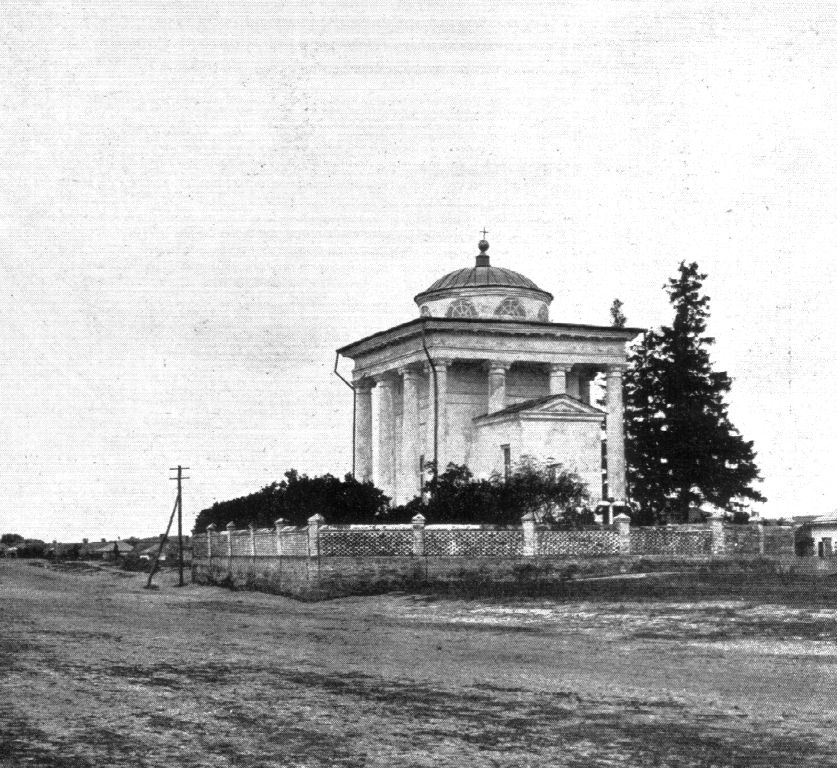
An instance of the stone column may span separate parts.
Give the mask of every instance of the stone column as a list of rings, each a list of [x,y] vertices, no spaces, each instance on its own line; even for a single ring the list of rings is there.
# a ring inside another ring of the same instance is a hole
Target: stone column
[[[569,370],[566,375],[566,390],[567,394],[578,399],[581,399],[580,386],[580,372]]]
[[[506,375],[508,368],[508,363],[490,362],[488,370],[488,406],[487,413],[494,413],[505,408],[507,404],[506,393]]]
[[[582,373],[579,377],[579,399],[584,403],[590,405],[591,403],[590,388],[591,381],[588,375]]]
[[[373,480],[373,434],[372,389],[375,383],[367,378],[355,383],[356,402],[355,425],[355,466],[354,470],[356,478],[361,481]]]
[[[399,502],[404,504],[421,493],[421,481],[419,463],[419,458],[421,451],[421,442],[418,386],[419,372],[411,368],[403,368],[398,370],[403,378],[403,410],[401,444],[401,465],[397,483]]]
[[[395,381],[390,377],[384,377],[378,380],[379,397],[378,442],[378,461],[376,485],[388,496],[395,498],[395,471],[396,467],[395,444],[395,424],[394,399]]]
[[[549,369],[549,395],[567,394],[567,379],[570,368],[570,366],[563,364],[550,364]]]
[[[440,476],[445,470],[448,462],[447,445],[448,422],[447,413],[447,389],[448,367],[452,361],[448,359],[435,359],[434,365],[438,390],[438,465],[437,469]],[[426,461],[432,461],[434,457],[434,379],[433,372],[428,368],[428,383],[429,387],[427,429],[427,444]]]
[[[607,447],[607,476],[609,496],[618,503],[626,500],[625,460],[623,399],[622,388],[623,365],[610,365],[607,371],[606,397],[607,411],[606,425]]]

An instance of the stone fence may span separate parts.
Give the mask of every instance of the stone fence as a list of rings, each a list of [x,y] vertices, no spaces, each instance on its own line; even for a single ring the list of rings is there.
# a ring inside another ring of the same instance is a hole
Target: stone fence
[[[236,530],[231,522],[223,532],[210,525],[206,533],[193,536],[192,567],[196,583],[223,583],[304,597],[324,597],[368,591],[376,587],[433,579],[453,580],[477,571],[494,573],[499,579],[527,561],[571,562],[607,558],[636,559],[640,557],[703,560],[726,557],[793,556],[793,530],[785,527],[764,527],[759,521],[743,526],[726,525],[720,517],[711,519],[707,524],[659,527],[632,527],[627,515],[616,516],[613,525],[582,530],[558,530],[537,524],[533,515],[524,516],[519,527],[503,529],[471,525],[427,525],[423,516],[417,515],[409,525],[328,526],[320,514],[312,516],[305,527],[288,526],[284,520],[277,520],[274,528]]]

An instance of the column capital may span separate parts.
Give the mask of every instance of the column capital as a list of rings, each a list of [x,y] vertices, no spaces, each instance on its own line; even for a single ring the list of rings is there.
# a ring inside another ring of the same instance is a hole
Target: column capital
[[[441,358],[433,358],[433,366],[437,372],[441,370],[446,370],[453,362],[453,358]],[[423,366],[423,371],[430,373],[430,364],[426,362]]]
[[[373,378],[365,376],[356,380],[355,380],[353,384],[355,391],[360,392],[369,392],[376,386],[376,382]]]
[[[388,371],[375,377],[375,384],[382,388],[393,388],[396,384],[396,379],[392,371]]]
[[[627,365],[624,363],[619,363],[617,364],[608,364],[606,367],[606,375],[609,377],[621,377],[627,369]]]
[[[562,372],[566,374],[570,372],[572,368],[572,363],[549,363],[549,371],[555,373]]]
[[[508,362],[503,361],[488,360],[485,364],[486,368],[490,371],[500,371],[507,372],[512,364]]]
[[[417,379],[420,375],[420,371],[414,367],[408,366],[402,366],[397,369],[397,373],[401,376],[406,380],[413,379]]]

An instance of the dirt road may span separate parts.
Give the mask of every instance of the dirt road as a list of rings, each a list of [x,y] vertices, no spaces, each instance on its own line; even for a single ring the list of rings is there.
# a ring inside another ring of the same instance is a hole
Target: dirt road
[[[641,603],[533,602],[460,602],[394,595],[305,604],[279,597],[194,586],[177,589],[167,574],[159,591],[142,590],[144,577],[110,570],[70,571],[0,560],[0,766],[397,766],[837,766],[834,707],[837,663],[837,609],[759,604],[738,599]]]

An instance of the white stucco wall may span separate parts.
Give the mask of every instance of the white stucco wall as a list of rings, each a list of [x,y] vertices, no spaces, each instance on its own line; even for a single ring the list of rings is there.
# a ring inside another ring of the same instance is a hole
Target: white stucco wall
[[[825,539],[831,539],[832,554],[837,555],[837,520],[834,524],[812,525],[810,532],[814,542],[814,554],[819,555],[819,545]]]

